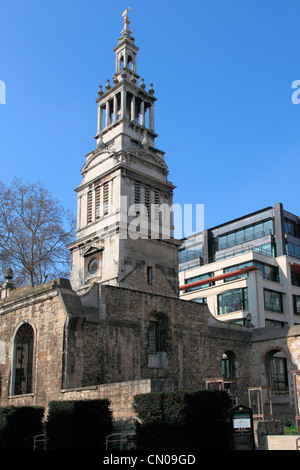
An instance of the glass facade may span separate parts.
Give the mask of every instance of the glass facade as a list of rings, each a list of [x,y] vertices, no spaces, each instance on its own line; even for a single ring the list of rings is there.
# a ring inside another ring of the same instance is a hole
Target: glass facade
[[[283,322],[278,321],[269,319],[267,319],[265,320],[265,324],[266,328],[268,326],[282,328],[280,327],[285,327],[285,323]]]
[[[228,267],[224,269],[224,273],[226,273],[244,268],[253,266],[258,267],[261,271],[264,279],[270,280],[276,282],[280,282],[279,278],[279,274],[278,267],[276,267],[263,263],[256,261],[251,261],[243,263],[242,263]],[[225,282],[248,277],[248,273],[243,273],[245,274],[242,274],[225,279]]]
[[[218,315],[222,315],[224,314],[242,310],[248,310],[248,293],[247,288],[236,289],[230,290],[218,295]]]
[[[287,244],[287,253],[288,255],[298,259],[300,259],[300,246],[289,242]]]
[[[264,302],[265,310],[281,313],[283,312],[282,295],[280,292],[268,290],[269,289],[264,289]]]
[[[203,249],[202,245],[198,245],[200,246],[196,246],[188,248],[184,248],[180,250],[179,251],[179,263],[181,263],[197,258],[203,258]]]
[[[291,279],[292,285],[300,287],[300,274],[296,273],[291,273]]]
[[[294,314],[300,314],[300,295],[293,295],[293,308]]]
[[[224,273],[227,273],[238,270],[248,267],[253,266],[253,262],[249,261],[250,262],[242,263],[225,268],[224,269]],[[242,274],[225,279],[224,278],[224,282],[228,282],[236,279],[240,279],[248,277],[248,273],[243,273],[245,274]]]
[[[207,297],[201,297],[203,298],[199,298],[191,299],[191,301],[198,303],[202,303],[207,304]]]
[[[276,282],[280,282],[279,273],[278,267],[277,267],[263,263],[256,261],[254,262],[254,266],[259,267],[259,268],[262,272],[263,276],[264,279]]]
[[[201,275],[192,277],[188,279],[186,279],[185,284],[189,284],[206,279],[214,276],[214,273],[212,272]],[[191,292],[191,291],[209,287],[216,284],[213,282],[209,283],[208,283],[195,287],[191,288],[186,290],[186,292]]]
[[[220,236],[217,238],[215,247],[216,251],[221,250],[243,243],[259,238],[266,235],[272,234],[274,233],[273,226],[273,220],[269,219],[256,224],[250,225]]]
[[[300,236],[299,224],[290,219],[284,218],[284,230],[286,234],[299,238]]]
[[[202,232],[186,240],[185,241],[179,250],[179,263],[183,263],[197,258],[202,262],[198,264],[202,264],[203,258],[203,249],[204,233]]]

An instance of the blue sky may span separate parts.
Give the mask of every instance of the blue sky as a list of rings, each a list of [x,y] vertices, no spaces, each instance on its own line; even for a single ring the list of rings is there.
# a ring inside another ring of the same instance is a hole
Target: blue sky
[[[292,103],[292,82],[300,79],[300,0],[187,0],[183,2],[175,0],[135,0],[106,2],[99,0],[1,0],[0,50],[1,56],[0,79],[6,86],[6,104],[0,104],[0,179],[8,184],[16,176],[24,180],[40,181],[69,209],[76,213],[76,194],[74,190],[81,182],[81,170],[87,154],[95,148],[96,118],[96,100],[99,84],[105,85],[115,72],[115,55],[113,51],[122,30],[122,12],[130,5],[130,28],[139,48],[137,71],[148,87],[153,82],[156,98],[155,128],[158,135],[156,146],[165,152],[170,173],[169,178],[176,186],[174,201],[181,204],[204,204],[205,229],[279,202],[290,212],[299,214],[300,107]]]

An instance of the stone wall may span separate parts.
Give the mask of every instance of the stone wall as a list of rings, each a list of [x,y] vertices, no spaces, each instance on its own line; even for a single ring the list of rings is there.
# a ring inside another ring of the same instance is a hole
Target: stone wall
[[[111,399],[116,419],[130,419],[132,412],[130,403],[134,394],[156,389],[205,389],[207,379],[222,378],[222,359],[224,354],[234,358],[239,403],[248,404],[248,387],[268,386],[268,359],[273,351],[281,351],[288,360],[289,374],[300,368],[300,356],[299,349],[300,327],[285,329],[265,328],[257,330],[219,321],[210,314],[206,305],[157,294],[106,285],[95,285],[88,295],[81,298],[72,290],[67,280],[57,280],[35,288],[29,287],[17,289],[7,298],[0,300],[0,375],[1,381],[0,406],[12,405],[34,405],[47,406],[49,401],[73,398],[96,398],[105,397]],[[29,323],[34,330],[35,339],[32,389],[29,393],[17,396],[11,390],[14,355],[14,335],[23,321]],[[164,349],[155,356],[149,354],[149,334],[150,322],[160,318],[165,318]],[[288,395],[276,398],[273,407],[277,416],[293,416],[294,408],[293,381],[289,376],[290,387]]]
[[[61,369],[62,365],[63,335],[64,325],[66,317],[65,313],[61,307],[55,282],[50,282],[40,287],[32,288],[28,286],[26,289],[12,291],[10,297],[0,302],[0,342],[4,345],[5,353],[0,365],[1,387],[0,406],[12,404],[42,404],[51,397],[52,391],[60,388],[62,378]],[[33,376],[33,384],[32,395],[15,398],[10,398],[12,383],[11,377],[14,354],[14,337],[19,327],[25,322],[30,324],[35,332]]]

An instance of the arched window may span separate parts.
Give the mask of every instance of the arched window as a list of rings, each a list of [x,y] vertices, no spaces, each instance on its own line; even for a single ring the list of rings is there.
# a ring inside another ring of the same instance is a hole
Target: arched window
[[[283,353],[280,351],[275,352],[270,358],[269,366],[270,382],[271,387],[274,393],[279,395],[288,393],[288,379],[287,360]]]
[[[12,394],[16,395],[32,393],[33,389],[33,368],[34,346],[34,332],[32,326],[28,323],[23,323],[19,328],[15,336],[14,345],[14,357],[13,380]]]
[[[235,354],[231,351],[227,351],[223,354],[222,361],[222,367],[223,377],[226,378],[235,378],[236,374],[235,365],[236,358]]]
[[[167,367],[167,357],[168,329],[168,319],[163,313],[158,313],[150,317],[148,333],[148,348],[149,352],[148,359],[148,367],[154,367],[163,368]]]

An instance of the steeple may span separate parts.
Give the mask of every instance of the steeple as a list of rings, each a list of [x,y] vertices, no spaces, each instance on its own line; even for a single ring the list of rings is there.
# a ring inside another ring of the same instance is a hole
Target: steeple
[[[128,8],[123,14],[124,18],[123,25],[124,23],[124,28],[121,33],[122,35],[119,39],[119,43],[114,49],[116,56],[116,74],[121,73],[123,68],[128,69],[132,71],[133,79],[136,72],[136,56],[139,49],[135,44],[135,39],[131,35],[131,31],[129,30],[129,26],[130,22],[127,14]],[[135,77],[137,80],[139,77],[137,74]]]
[[[112,84],[108,78],[104,90],[101,84],[99,88],[97,101],[98,107],[98,114],[97,133],[95,137],[97,141],[97,148],[102,148],[121,134],[125,134],[128,137],[119,142],[121,149],[129,148],[133,144],[139,144],[147,142],[147,145],[154,147],[154,142],[157,135],[154,131],[154,104],[156,100],[154,93],[153,84],[151,83],[148,92],[144,81],[137,73],[137,54],[139,49],[135,44],[135,40],[129,28],[130,21],[127,15],[128,9],[123,14],[124,17],[122,35],[119,39],[117,46],[113,49],[115,53],[115,73],[112,78]]]
[[[168,181],[168,171],[163,152],[155,147],[154,114],[154,104],[156,100],[152,84],[147,92],[144,81],[137,73],[137,56],[138,48],[129,28],[128,9],[124,13],[123,29],[115,49],[115,71],[111,82],[108,78],[104,89],[100,86],[97,99],[98,118],[96,139],[97,143],[96,149],[86,155],[86,160],[81,170],[83,178],[77,190],[78,205],[77,218],[77,240],[69,245],[72,260],[71,281],[74,290],[83,294],[95,283],[108,283],[115,286],[144,290],[171,296],[178,296],[178,243],[173,236],[173,225],[171,209],[173,202],[173,184]]]

